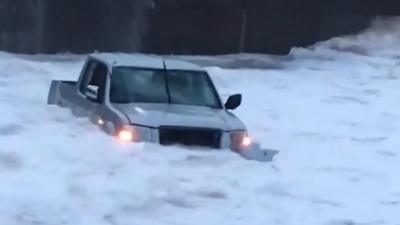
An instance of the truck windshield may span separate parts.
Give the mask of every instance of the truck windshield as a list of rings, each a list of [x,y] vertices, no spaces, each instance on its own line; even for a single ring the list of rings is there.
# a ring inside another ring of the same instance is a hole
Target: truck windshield
[[[145,69],[129,67],[114,67],[111,78],[110,101],[117,104],[136,103],[164,103],[179,104],[203,106],[215,108],[222,108],[221,104],[215,89],[212,84],[211,80],[206,72],[196,71],[165,70],[157,69]]]

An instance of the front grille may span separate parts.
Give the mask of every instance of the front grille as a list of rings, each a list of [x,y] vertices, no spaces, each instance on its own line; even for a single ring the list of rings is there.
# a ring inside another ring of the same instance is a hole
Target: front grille
[[[216,149],[220,147],[222,131],[217,129],[197,128],[185,127],[164,127],[159,128],[160,145],[177,145],[179,144],[189,146],[207,147]]]

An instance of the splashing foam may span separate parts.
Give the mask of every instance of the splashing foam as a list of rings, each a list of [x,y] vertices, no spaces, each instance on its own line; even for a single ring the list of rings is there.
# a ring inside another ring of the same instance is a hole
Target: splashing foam
[[[373,56],[395,58],[400,57],[400,17],[378,17],[371,21],[370,27],[360,33],[343,37],[339,37],[326,41],[318,43],[306,49],[298,48],[292,48],[291,55],[297,56],[301,55],[303,57],[312,52],[313,56],[317,52],[324,55],[332,51],[338,53],[336,52],[350,53],[363,56]]]
[[[383,53],[391,53],[397,55],[400,48],[400,17],[392,17],[390,18],[377,18],[371,22],[371,26],[366,30],[356,35],[350,36],[343,38],[336,38],[323,44],[326,45],[331,45],[331,48],[336,46],[340,50],[363,49],[366,55],[380,55]]]

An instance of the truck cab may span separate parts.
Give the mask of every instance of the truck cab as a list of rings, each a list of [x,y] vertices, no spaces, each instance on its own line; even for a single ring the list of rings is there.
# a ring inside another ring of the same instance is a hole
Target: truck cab
[[[230,149],[236,152],[241,153],[253,148],[253,144],[242,121],[230,112],[240,106],[242,98],[240,94],[231,95],[224,104],[206,70],[196,65],[182,61],[166,59],[156,56],[113,54],[95,54],[88,57],[77,82],[69,81],[53,81],[49,92],[48,103],[70,108],[75,116],[88,118],[105,132],[124,142],[150,142],[165,145],[178,145],[217,149]]]

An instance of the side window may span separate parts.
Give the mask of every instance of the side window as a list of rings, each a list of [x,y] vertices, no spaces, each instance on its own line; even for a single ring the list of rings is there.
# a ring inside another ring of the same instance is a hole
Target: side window
[[[84,77],[82,84],[83,93],[85,96],[89,96],[93,99],[100,103],[104,101],[105,93],[105,89],[107,78],[107,67],[103,63],[92,61],[87,66],[87,68],[85,72],[86,77]]]
[[[81,82],[79,88],[80,93],[85,95],[87,88],[87,86],[92,76],[92,74],[94,67],[96,64],[96,62],[92,61],[88,61],[85,66],[84,69]]]
[[[100,63],[97,63],[94,68],[93,71],[91,79],[88,85],[88,88],[90,88],[93,90],[97,90],[97,101],[101,103],[104,101],[106,85],[107,77],[107,68],[104,64]]]

